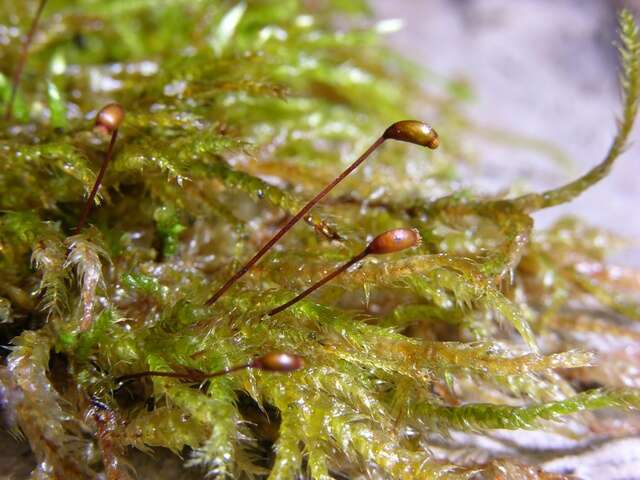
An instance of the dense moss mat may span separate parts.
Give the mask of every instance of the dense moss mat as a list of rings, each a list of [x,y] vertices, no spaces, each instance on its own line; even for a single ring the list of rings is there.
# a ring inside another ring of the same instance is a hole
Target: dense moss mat
[[[456,431],[484,434],[493,429],[538,429],[559,434],[615,436],[637,431],[640,376],[632,366],[639,356],[640,272],[606,266],[604,259],[619,240],[574,219],[565,219],[547,231],[533,231],[532,212],[570,201],[605,176],[624,149],[636,115],[640,85],[640,37],[629,12],[619,15],[623,109],[615,139],[603,162],[572,183],[538,194],[496,198],[458,189],[456,167],[465,161],[463,140],[470,123],[459,113],[467,92],[459,83],[440,80],[427,95],[420,92],[420,70],[384,47],[379,36],[396,25],[390,21],[374,24],[363,1],[256,0],[245,2],[163,0],[50,0],[46,5],[9,119],[0,120],[0,330],[8,349],[0,375],[0,396],[7,427],[24,435],[39,462],[32,478],[130,478],[129,447],[149,452],[160,446],[182,456],[185,467],[207,475],[282,478],[468,478],[474,475],[552,478],[523,464],[524,455],[496,461],[489,446],[481,457],[461,452],[452,436]],[[412,104],[440,131],[443,148],[433,152],[412,145],[388,144],[296,226],[262,262],[210,308],[203,303],[292,213],[368,146],[390,123],[407,117]],[[358,252],[376,234],[396,226],[417,228],[425,241],[418,248],[367,260],[307,299],[272,317],[264,315]],[[304,355],[307,368],[284,375],[248,369],[195,385],[174,378],[148,377],[120,384],[117,377],[137,371],[191,369],[210,371],[237,365],[271,350]],[[0,2],[0,97],[4,111],[11,95],[11,78],[38,1]],[[87,228],[75,235],[73,231],[110,139],[91,128],[97,110],[114,99],[127,109],[112,160]],[[608,408],[611,416],[569,414]]]

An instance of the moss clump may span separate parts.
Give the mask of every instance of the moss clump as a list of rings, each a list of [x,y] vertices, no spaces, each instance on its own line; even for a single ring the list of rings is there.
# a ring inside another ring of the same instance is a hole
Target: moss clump
[[[489,198],[452,189],[460,139],[468,126],[455,113],[456,89],[445,89],[440,100],[420,99],[412,66],[383,48],[375,27],[335,30],[336,15],[347,15],[356,26],[367,12],[365,2],[266,0],[239,3],[130,0],[102,2],[52,0],[47,4],[10,120],[0,127],[0,319],[5,342],[14,344],[0,372],[0,394],[9,427],[21,430],[38,460],[33,478],[129,478],[127,446],[146,451],[161,446],[184,458],[184,466],[215,476],[324,479],[338,477],[467,478],[476,473],[548,476],[524,465],[526,453],[516,451],[508,461],[487,450],[481,462],[458,454],[450,433],[539,428],[567,435],[563,422],[570,413],[614,407],[627,419],[640,404],[638,372],[621,368],[637,352],[640,273],[607,268],[603,261],[613,241],[572,218],[545,232],[533,232],[532,212],[567,202],[604,177],[625,146],[637,111],[640,83],[640,35],[629,12],[620,14],[624,107],[614,142],[604,161],[578,180],[560,188],[514,198]],[[424,104],[446,147],[432,154],[411,146],[390,145],[321,205],[246,277],[210,308],[203,305],[208,296],[294,212],[394,121],[406,117],[408,91]],[[396,227],[416,227],[425,241],[419,248],[372,260],[273,318],[264,315],[361,250],[371,235]],[[120,385],[118,376],[146,370],[220,370],[276,349],[304,355],[307,368],[286,375],[250,370],[214,379],[195,387],[173,377],[147,377]],[[115,99],[128,111],[89,228],[71,235],[106,148],[106,140],[90,129],[94,112]],[[19,35],[9,35],[1,56],[0,98],[9,99],[11,70],[20,52]],[[0,21],[26,32],[36,1],[4,3]],[[573,427],[613,436],[621,431],[604,417],[578,416]],[[617,342],[631,342],[635,347],[622,353],[592,340],[606,336]]]

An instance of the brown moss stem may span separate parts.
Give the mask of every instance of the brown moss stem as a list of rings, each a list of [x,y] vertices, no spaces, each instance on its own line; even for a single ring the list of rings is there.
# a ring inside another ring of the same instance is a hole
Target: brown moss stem
[[[207,305],[213,305],[232,285],[249,271],[269,250],[331,190],[370,156],[376,150],[387,140],[384,137],[380,137],[354,162],[312,199],[295,215],[241,268],[218,289],[205,303]]]

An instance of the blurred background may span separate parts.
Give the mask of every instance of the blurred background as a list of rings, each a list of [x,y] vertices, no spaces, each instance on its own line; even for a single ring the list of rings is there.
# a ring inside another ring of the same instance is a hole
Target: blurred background
[[[567,157],[566,161],[553,161],[547,156],[483,142],[473,146],[472,153],[478,156],[477,178],[467,179],[468,185],[485,192],[496,192],[515,187],[519,190],[539,190],[557,186],[588,170],[604,157],[615,132],[615,118],[621,109],[617,78],[616,11],[624,6],[640,11],[640,1],[580,0],[374,0],[373,5],[378,19],[399,18],[403,24],[402,29],[389,35],[388,40],[395,47],[432,72],[425,82],[426,86],[438,76],[455,78],[469,85],[472,97],[465,107],[468,115],[481,127],[547,140],[561,147]],[[633,136],[635,143],[614,167],[610,176],[570,204],[535,214],[537,227],[546,226],[563,214],[578,214],[595,225],[633,239],[634,245],[613,257],[613,261],[640,267],[640,216],[636,210],[640,205],[640,130],[637,124]]]

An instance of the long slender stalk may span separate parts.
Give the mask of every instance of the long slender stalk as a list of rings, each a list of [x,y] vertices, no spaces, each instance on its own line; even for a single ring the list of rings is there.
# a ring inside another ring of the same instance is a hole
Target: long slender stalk
[[[136,379],[151,376],[156,376],[187,379],[191,378],[195,381],[200,381],[225,375],[233,372],[251,367],[250,363],[223,369],[211,373],[199,372],[192,372],[188,373],[176,372],[152,371],[144,371],[125,375],[118,377],[117,382],[119,383],[128,380]]]
[[[338,184],[361,164],[388,139],[415,144],[435,150],[440,144],[437,132],[426,123],[416,120],[401,120],[390,125],[385,131],[365,152],[312,199],[273,236],[260,250],[205,302],[205,305],[212,305],[238,280],[250,270],[259,260],[263,256],[301,219],[323,198]]]
[[[124,108],[119,103],[110,103],[101,109],[96,115],[95,130],[99,131],[105,134],[111,134],[110,142],[99,172],[81,215],[75,231],[76,235],[81,231],[87,220],[93,206],[94,200],[105,174],[112,157],[114,148],[117,138],[119,128],[124,120],[125,114]]]
[[[300,220],[323,198],[338,184],[361,164],[377,149],[385,142],[386,138],[381,136],[354,162],[312,199],[277,232],[260,250],[205,302],[205,305],[213,305],[232,285],[249,271],[279,240]]]
[[[112,157],[114,147],[117,137],[118,130],[117,129],[113,131],[106,155],[104,160],[102,163],[100,170],[84,208],[77,226],[74,232],[77,234],[81,231],[85,224],[91,211],[95,197],[105,174],[109,163]]]
[[[202,372],[198,370],[179,367],[182,371],[167,372],[161,371],[145,371],[124,375],[117,378],[116,382],[119,383],[128,380],[152,376],[156,376],[185,379],[197,382],[212,378],[223,376],[244,369],[256,369],[268,372],[274,372],[287,373],[303,368],[305,363],[304,358],[296,354],[283,352],[273,351],[256,358],[248,363],[219,370],[209,373]]]

